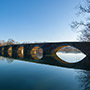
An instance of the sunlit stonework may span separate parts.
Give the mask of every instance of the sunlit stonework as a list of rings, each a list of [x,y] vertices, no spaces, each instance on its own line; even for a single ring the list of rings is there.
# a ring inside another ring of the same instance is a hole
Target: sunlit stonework
[[[8,55],[11,56],[12,56],[12,47],[9,47],[8,51]]]
[[[19,57],[23,58],[24,56],[24,47],[22,46],[18,48],[17,53]]]
[[[43,56],[43,52],[42,48],[41,48],[37,46],[33,48],[30,52],[31,56],[36,60],[38,60],[42,58]]]

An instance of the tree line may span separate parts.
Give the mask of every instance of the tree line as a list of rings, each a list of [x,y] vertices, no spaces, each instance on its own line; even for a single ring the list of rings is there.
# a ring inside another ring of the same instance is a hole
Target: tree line
[[[0,46],[11,45],[18,44],[18,42],[17,42],[12,39],[8,39],[7,41],[3,40],[0,40]]]

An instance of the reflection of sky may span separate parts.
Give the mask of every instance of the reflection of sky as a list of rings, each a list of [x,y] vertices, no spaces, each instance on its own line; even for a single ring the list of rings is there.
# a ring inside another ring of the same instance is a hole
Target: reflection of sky
[[[58,57],[67,62],[73,63],[78,62],[85,58],[87,56],[83,53],[66,53],[58,52],[56,53]]]
[[[82,87],[81,89],[79,88],[78,87],[79,82],[78,82],[77,78],[76,80],[77,73],[75,72],[79,70],[70,69],[59,67],[52,66],[39,64],[24,62],[26,61],[20,61],[16,60],[10,64],[6,64],[6,60],[2,61],[0,61],[0,86],[1,84],[0,89],[3,90],[10,88],[8,89],[11,90],[16,90],[18,88],[20,90],[27,90],[25,89],[34,90],[67,90],[68,87],[68,90],[82,90]]]
[[[32,42],[39,41],[65,41],[76,40],[76,35],[71,29],[69,25],[70,25],[72,21],[76,19],[75,14],[77,11],[74,9],[77,4],[78,4],[80,0],[46,0],[0,0],[0,31],[2,34],[0,35],[0,39],[4,39],[7,40],[8,38],[12,38],[16,40],[17,41],[28,41]]]

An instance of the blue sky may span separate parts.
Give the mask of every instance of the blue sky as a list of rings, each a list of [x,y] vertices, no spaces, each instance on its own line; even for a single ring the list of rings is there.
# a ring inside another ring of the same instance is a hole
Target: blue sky
[[[76,33],[72,31],[70,25],[73,20],[76,20],[77,17],[74,15],[77,13],[77,9],[76,11],[75,6],[81,1],[79,0],[0,0],[0,35],[0,40],[8,40],[10,38],[14,39],[15,41],[22,42],[44,42],[48,41],[49,42],[54,41],[52,42],[56,41],[60,42],[61,41],[76,41],[77,35]]]

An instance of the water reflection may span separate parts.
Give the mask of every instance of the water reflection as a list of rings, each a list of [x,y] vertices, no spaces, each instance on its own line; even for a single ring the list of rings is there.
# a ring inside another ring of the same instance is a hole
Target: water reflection
[[[15,59],[7,58],[0,56],[0,60],[2,61],[6,60],[8,64],[9,62],[9,64],[12,63],[14,60]]]
[[[57,48],[58,52],[57,50],[56,54],[60,60],[61,60],[68,63],[73,63],[78,62],[85,58],[87,56],[85,54],[78,49],[74,47],[70,46],[62,46],[64,47],[60,47],[58,50]]]
[[[83,62],[80,62],[76,64],[74,64],[70,66],[66,65],[66,66],[62,64],[58,63],[58,61],[51,56],[46,56],[43,58],[39,60],[34,60],[31,58],[25,57],[21,59],[20,59],[17,57],[13,57],[13,60],[9,55],[7,58],[3,57],[0,57],[0,60],[2,60],[2,62],[0,62],[0,90],[32,90],[90,90],[90,71],[86,71],[89,70],[90,70],[90,60],[87,58],[84,59]],[[55,65],[60,67],[52,67]],[[42,63],[40,64],[34,64],[36,63]],[[48,65],[42,65],[44,64],[50,64]],[[31,62],[36,62],[34,63],[29,63]],[[4,61],[8,60],[7,61],[7,62]],[[29,61],[28,62],[28,63],[25,62]],[[54,65],[53,66],[49,66],[52,65]],[[77,70],[78,69],[80,70]],[[82,70],[83,69],[85,70]]]
[[[82,88],[80,89],[78,87],[78,82],[75,78],[76,74],[73,69],[68,69],[59,67],[55,67],[47,65],[38,64],[32,63],[21,62],[20,60],[15,60],[12,64],[8,64],[5,62],[0,62],[0,90],[68,90],[66,89],[70,90],[82,90]]]
[[[0,55],[0,60],[2,60],[2,62],[5,58],[1,56]]]
[[[82,90],[90,90],[90,71],[82,70],[77,71],[78,74],[77,75],[77,77],[76,77],[79,82],[79,87],[82,88],[84,89]]]
[[[89,85],[90,87],[90,71],[73,69],[59,67],[55,67],[47,65],[38,64],[22,62],[19,60],[14,60],[12,64],[6,64],[6,62],[2,63],[1,61],[0,64],[0,90],[88,90],[90,89]],[[4,61],[6,60],[8,59],[4,59]],[[2,56],[1,58],[3,59]]]
[[[9,58],[6,59],[8,63],[11,63],[15,60],[11,59],[7,59]]]
[[[63,60],[67,62],[72,63],[78,62],[85,58],[87,56],[85,54],[81,53],[67,53],[57,52],[57,56]]]
[[[8,56],[6,57],[5,55],[3,59],[3,57],[1,57],[1,60],[4,60],[5,57],[8,59],[6,59],[8,63],[12,63],[14,60],[13,59],[21,61],[29,62],[33,62],[42,64],[46,64],[56,66],[70,68],[79,69],[90,70],[90,60],[87,58],[89,57],[85,57],[82,61],[75,63],[67,64],[63,64],[65,63],[60,62],[57,60],[51,55],[44,56],[43,58],[39,60],[35,60],[31,57],[27,57],[27,55],[25,58],[25,56],[22,58],[20,58],[16,55],[14,56],[10,57],[12,56]],[[69,58],[68,56],[67,60]],[[72,59],[73,61],[73,58]]]

